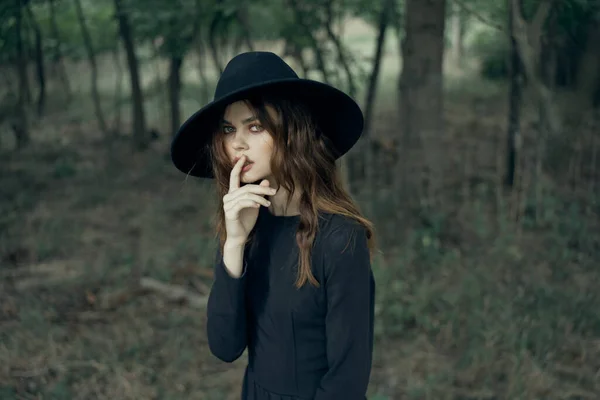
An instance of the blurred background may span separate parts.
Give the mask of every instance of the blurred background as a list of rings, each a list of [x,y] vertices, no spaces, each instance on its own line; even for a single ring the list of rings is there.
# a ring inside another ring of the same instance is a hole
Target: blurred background
[[[0,12],[0,399],[238,399],[246,355],[233,364],[222,363],[209,353],[204,329],[206,297],[211,286],[215,241],[212,223],[216,203],[211,182],[184,177],[169,161],[171,135],[186,118],[211,99],[218,75],[232,56],[251,49],[273,51],[286,59],[301,76],[334,84],[355,97],[366,114],[364,138],[339,162],[346,184],[367,217],[375,223],[380,250],[373,263],[378,285],[375,356],[368,399],[600,399],[600,1],[592,0],[2,0]]]

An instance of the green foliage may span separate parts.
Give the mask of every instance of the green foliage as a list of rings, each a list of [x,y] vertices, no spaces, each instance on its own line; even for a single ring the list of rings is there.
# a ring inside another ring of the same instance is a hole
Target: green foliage
[[[47,322],[42,310],[43,309],[38,308],[28,309],[25,308],[19,311],[19,320],[22,325],[25,329],[38,332],[42,332],[48,328]]]
[[[570,342],[600,335],[600,319],[595,311],[600,308],[600,298],[596,286],[590,279],[597,277],[597,260],[581,256],[592,253],[592,247],[572,247],[573,241],[580,242],[584,237],[587,242],[599,243],[598,229],[591,227],[583,209],[563,200],[555,202],[558,207],[552,218],[552,225],[543,228],[533,226],[519,238],[512,229],[505,229],[492,235],[484,232],[484,242],[469,244],[465,251],[447,250],[441,254],[431,246],[434,257],[423,253],[424,247],[415,247],[413,241],[403,245],[386,266],[375,265],[379,286],[378,301],[380,305],[377,318],[384,321],[377,334],[387,337],[400,337],[405,344],[425,338],[441,347],[440,353],[455,352],[458,356],[452,365],[440,373],[428,372],[427,377],[435,379],[453,379],[451,370],[472,371],[480,367],[486,368],[487,381],[478,381],[478,389],[492,389],[497,394],[502,377],[512,376],[513,372],[501,362],[508,354],[515,357],[519,355],[541,365],[545,365]],[[422,240],[435,235],[444,226],[433,224],[430,228],[414,234]],[[528,388],[525,384],[521,387],[504,388],[508,398],[517,398]],[[429,385],[418,385],[413,389],[421,394]],[[470,219],[475,226],[481,218],[474,214]],[[462,227],[477,233],[478,227]],[[535,247],[526,237],[535,237]],[[478,214],[477,207],[472,206],[473,213]],[[445,339],[451,348],[444,348]],[[552,251],[560,251],[560,257]]]
[[[58,160],[54,166],[54,178],[69,178],[75,176],[77,172],[76,168],[73,162],[67,159]]]
[[[284,2],[274,3],[268,7],[252,5],[248,8],[249,21],[253,35],[262,40],[276,40],[280,38],[290,38],[302,46],[308,46],[309,44],[306,39],[301,33],[295,21],[294,15],[288,8],[284,6]]]
[[[422,262],[427,264],[437,262],[444,255],[444,250],[442,247],[441,236],[444,224],[445,223],[443,215],[437,214],[432,210],[425,216],[425,220],[422,227],[413,230],[409,236],[408,245],[414,251],[417,258]]]
[[[63,379],[58,382],[53,386],[51,388],[46,394],[45,398],[47,398],[50,400],[68,400],[73,398],[73,392],[71,391],[70,384],[67,379]]]
[[[346,0],[343,5],[347,13],[353,16],[361,18],[377,28],[381,12],[384,5],[385,1],[353,0]],[[395,13],[388,16],[390,26],[398,28],[402,26],[402,22],[404,6],[404,0],[395,0]]]
[[[34,15],[40,26],[45,49],[50,51],[59,46],[62,54],[74,60],[83,60],[86,55],[81,29],[76,13],[73,1],[65,0],[55,0],[55,15],[59,38],[55,38],[52,33],[50,9],[47,2],[36,4],[33,8]],[[90,0],[81,0],[86,25],[89,31],[94,51],[98,53],[114,49],[117,38],[117,29],[112,2],[101,2]]]
[[[16,42],[15,38],[16,22],[15,14],[16,10],[12,2],[9,6],[6,1],[5,2],[0,3],[0,61],[5,62],[13,59],[16,55]]]
[[[207,22],[201,20],[201,11],[198,0],[180,0],[176,1],[154,0],[149,1],[129,0],[124,3],[124,11],[127,15],[134,30],[136,39],[140,41],[155,42],[160,52],[164,55],[183,57],[187,52],[196,34],[199,24]]]
[[[600,10],[600,3],[595,0],[569,0],[571,1],[557,2],[555,7],[555,16],[557,19],[557,25],[562,28],[562,34],[563,34],[572,40],[576,40],[584,34],[588,24],[592,22]]]
[[[10,400],[16,400],[18,397],[15,389],[11,387],[7,386],[0,386],[0,397],[1,399]]]
[[[475,56],[480,59],[480,72],[482,77],[492,80],[503,79],[508,76],[508,65],[509,47],[508,38],[504,35],[491,30],[485,30],[474,39],[471,49],[471,53]]]
[[[368,398],[370,399],[368,400],[390,400],[390,398],[386,396],[378,394]]]
[[[508,13],[506,2],[491,3],[484,0],[470,0],[465,2],[478,16],[496,26],[503,28],[501,30],[487,26],[473,29],[470,34],[473,38],[470,45],[472,54],[481,61],[481,76],[492,80],[505,78],[508,72],[507,65],[509,47],[506,30],[508,19]],[[547,43],[562,44],[559,51],[568,53],[568,58],[576,58],[584,47],[589,25],[594,22],[600,11],[600,3],[593,0],[569,0],[562,2],[555,2],[551,14],[546,22],[544,36]],[[535,14],[540,4],[540,0],[524,0],[522,11],[525,19],[530,20]]]
[[[53,36],[51,25],[51,15],[49,6],[47,2],[30,2],[32,14],[40,28],[42,36],[42,45],[47,57],[55,52],[58,45],[62,54],[74,60],[84,59],[85,51],[79,23],[72,0],[55,0],[55,15],[59,38]],[[114,48],[116,36],[116,26],[113,19],[113,11],[110,3],[87,0],[82,0],[82,7],[84,11],[87,25],[91,35],[95,51],[100,52]],[[5,6],[4,9],[0,8],[0,61],[11,63],[16,55],[16,8]],[[23,7],[21,11],[23,20],[22,27],[22,37],[24,49],[29,58],[33,58],[33,50],[35,46],[33,31],[33,23]]]
[[[507,1],[475,0],[462,0],[458,6],[465,5],[470,15],[471,20],[476,20],[478,23],[487,25],[490,24],[497,26],[503,27],[507,26],[508,19],[507,12]]]

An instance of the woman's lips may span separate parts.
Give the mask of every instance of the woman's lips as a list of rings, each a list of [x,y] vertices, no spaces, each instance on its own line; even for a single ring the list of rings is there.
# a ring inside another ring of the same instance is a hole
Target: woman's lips
[[[249,163],[247,164],[242,168],[242,172],[246,172],[252,168],[253,163]]]
[[[235,157],[232,161],[232,167],[236,167],[235,166],[241,157]],[[254,162],[247,157],[246,157],[245,162],[245,164],[249,164]]]

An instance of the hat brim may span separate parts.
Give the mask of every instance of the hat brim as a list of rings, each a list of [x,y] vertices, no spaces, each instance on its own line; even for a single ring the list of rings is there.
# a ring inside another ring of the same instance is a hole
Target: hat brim
[[[206,132],[216,122],[226,105],[243,99],[252,92],[260,89],[273,88],[280,90],[289,89],[295,98],[301,100],[310,107],[315,116],[320,129],[330,140],[334,147],[335,159],[339,158],[354,146],[362,133],[364,123],[362,111],[356,102],[347,94],[327,84],[309,79],[294,78],[275,80],[241,88],[207,104],[187,119],[176,133],[171,144],[171,159],[176,168],[185,173],[196,177],[209,178],[214,178],[211,161],[209,157],[209,147],[212,141],[213,132]]]

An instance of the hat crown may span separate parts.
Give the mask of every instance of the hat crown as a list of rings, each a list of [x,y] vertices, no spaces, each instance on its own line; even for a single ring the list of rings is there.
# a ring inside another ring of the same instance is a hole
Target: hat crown
[[[272,52],[256,51],[239,54],[228,62],[219,80],[215,91],[214,100],[217,100],[232,92],[243,88],[260,84],[275,80],[288,79],[297,79],[299,78],[295,71],[282,59]]]

